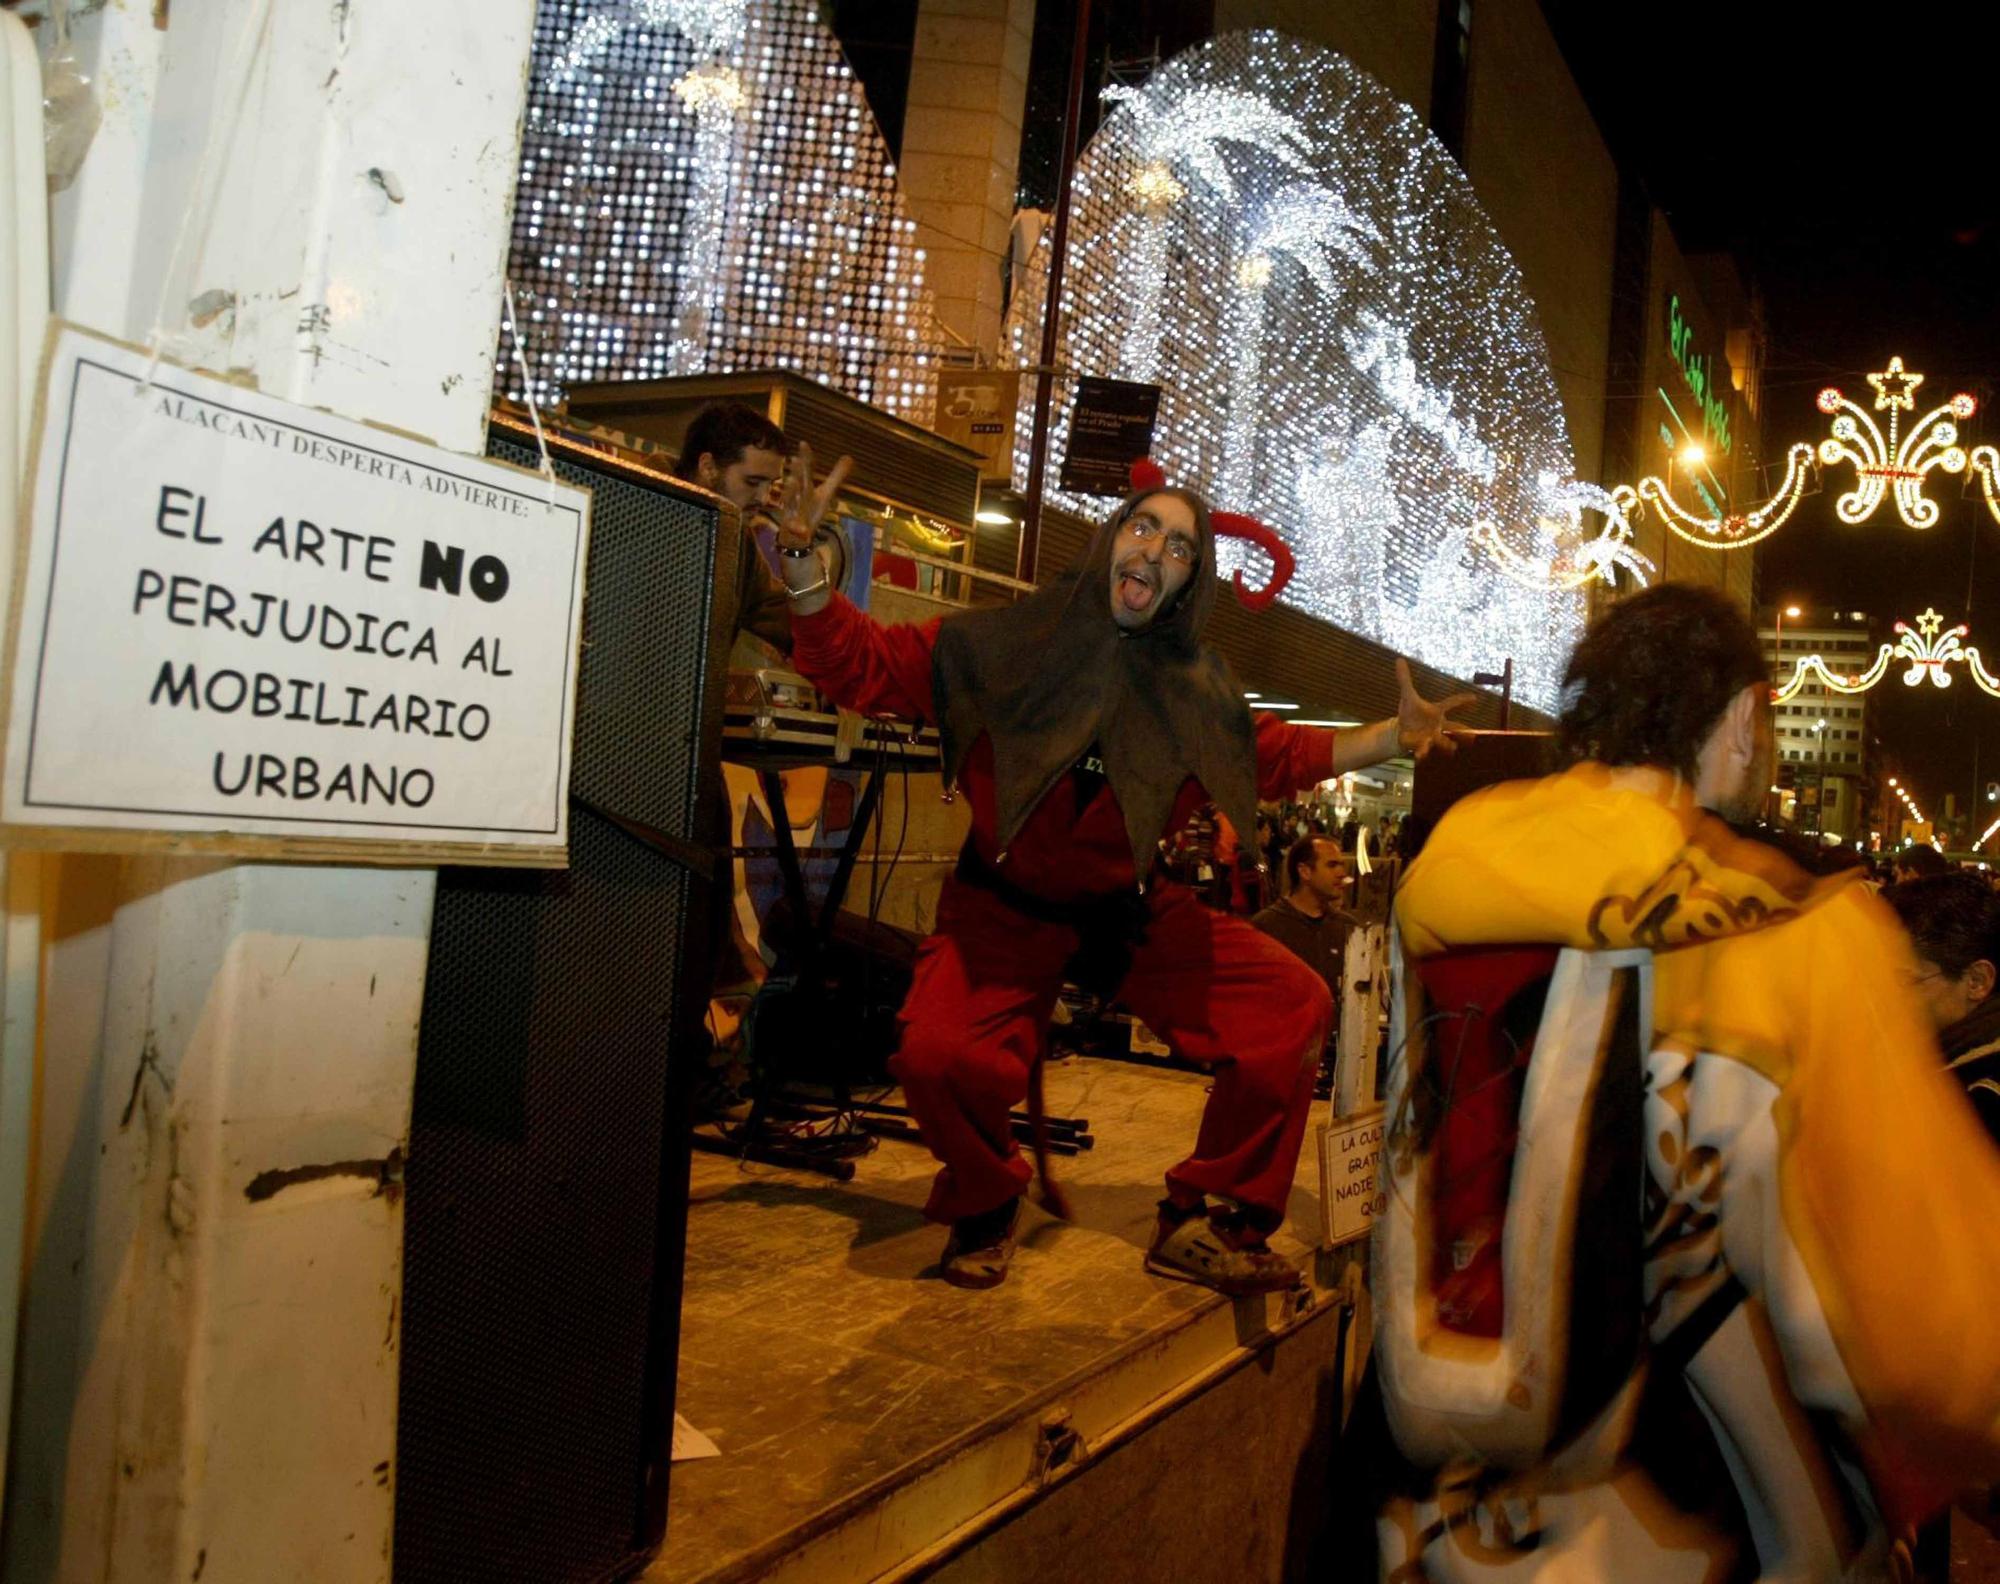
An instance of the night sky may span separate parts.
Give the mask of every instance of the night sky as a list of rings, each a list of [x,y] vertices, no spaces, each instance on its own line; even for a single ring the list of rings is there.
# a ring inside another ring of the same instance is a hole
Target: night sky
[[[1967,390],[1982,401],[1965,443],[2000,443],[2000,114],[1994,88],[2000,5],[1876,9],[1693,0],[1667,7],[1547,0],[1545,6],[1612,145],[1669,216],[1684,248],[1734,250],[1763,290],[1772,341],[1763,412],[1766,458],[1781,459],[1788,443],[1821,439],[1828,421],[1812,404],[1822,386],[1836,385],[1873,412],[1865,376],[1896,354],[1927,377],[1917,399]],[[1943,513],[1933,530],[1907,530],[1889,504],[1858,529],[1840,525],[1831,508],[1854,474],[1842,466],[1757,553],[1764,601],[1859,609],[1892,622],[1934,606],[1950,623],[1965,620],[1993,670],[2000,671],[2000,533],[1969,478],[1933,473],[1928,491]],[[1906,776],[1928,812],[2000,775],[2000,705],[1963,677],[1948,690],[1904,688],[1895,672],[1870,695],[1886,772]]]

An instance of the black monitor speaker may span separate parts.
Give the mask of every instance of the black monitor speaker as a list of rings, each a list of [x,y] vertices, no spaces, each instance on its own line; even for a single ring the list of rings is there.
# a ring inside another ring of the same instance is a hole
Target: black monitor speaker
[[[1399,837],[1398,854],[1405,865],[1414,859],[1439,819],[1456,802],[1475,791],[1503,781],[1541,778],[1556,769],[1555,738],[1549,732],[1475,730],[1460,736],[1455,753],[1431,753],[1418,762],[1413,779],[1411,811]]]
[[[557,474],[594,491],[572,776],[569,867],[554,871],[448,867],[440,871],[418,1050],[408,1164],[393,1578],[406,1584],[517,1579],[553,1584],[618,1577],[639,1567],[664,1537],[688,1176],[685,1068],[700,1052],[712,940],[699,834],[711,830],[738,528],[713,497],[581,445],[550,437]],[[538,458],[532,431],[496,417],[487,448],[493,457],[532,468]]]

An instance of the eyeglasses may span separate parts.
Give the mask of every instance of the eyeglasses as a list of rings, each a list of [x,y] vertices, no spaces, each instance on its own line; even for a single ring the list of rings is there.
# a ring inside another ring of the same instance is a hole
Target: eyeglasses
[[[1186,534],[1177,530],[1168,536],[1163,552],[1168,558],[1185,565],[1192,565],[1197,556],[1197,546]],[[1143,541],[1148,540],[1162,531],[1160,522],[1150,514],[1142,512],[1131,518],[1127,526],[1132,534]]]
[[[1927,971],[1921,972],[1910,970],[1903,970],[1903,978],[1906,985],[1913,989],[1931,980],[1940,980],[1950,977],[1941,969],[1935,967]]]

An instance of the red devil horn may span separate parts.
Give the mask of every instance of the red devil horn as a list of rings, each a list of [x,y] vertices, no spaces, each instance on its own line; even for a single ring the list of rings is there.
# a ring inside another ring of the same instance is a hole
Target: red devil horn
[[[1131,486],[1134,492],[1146,492],[1157,491],[1165,487],[1165,475],[1160,465],[1149,457],[1141,457],[1131,464],[1129,472]]]
[[[1292,554],[1281,538],[1270,528],[1253,518],[1237,513],[1214,512],[1210,519],[1215,534],[1248,540],[1263,550],[1273,561],[1273,575],[1262,589],[1252,592],[1247,589],[1240,569],[1232,575],[1239,599],[1248,610],[1260,610],[1271,604],[1293,576],[1296,566]]]

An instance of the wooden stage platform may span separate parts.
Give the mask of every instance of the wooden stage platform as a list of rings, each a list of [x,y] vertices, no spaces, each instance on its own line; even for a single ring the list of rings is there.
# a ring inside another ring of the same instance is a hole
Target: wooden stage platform
[[[998,1530],[1256,1361],[1244,1388],[1272,1399],[1237,1409],[1270,1418],[1258,1448],[1271,1480],[1304,1493],[1259,1542],[1269,1557],[1232,1559],[1228,1578],[1283,1578],[1313,1524],[1348,1316],[1342,1290],[1349,1255],[1313,1254],[1320,1218],[1311,1132],[1281,1246],[1309,1269],[1307,1298],[1233,1301],[1144,1273],[1141,1263],[1165,1169],[1189,1148],[1207,1087],[1204,1076],[1076,1057],[1048,1071],[1050,1112],[1088,1117],[1096,1148],[1055,1164],[1080,1217],[1068,1227],[1029,1207],[1011,1278],[992,1292],[961,1292],[936,1277],[944,1233],[919,1216],[933,1164],[922,1146],[888,1140],[861,1161],[850,1184],[698,1153],[694,1163],[679,1388],[681,1412],[720,1447],[722,1456],[674,1465],[666,1546],[644,1578],[656,1584],[727,1584],[754,1579],[825,1584],[957,1575]],[[1273,1379],[1273,1355],[1283,1353],[1291,1374]]]

